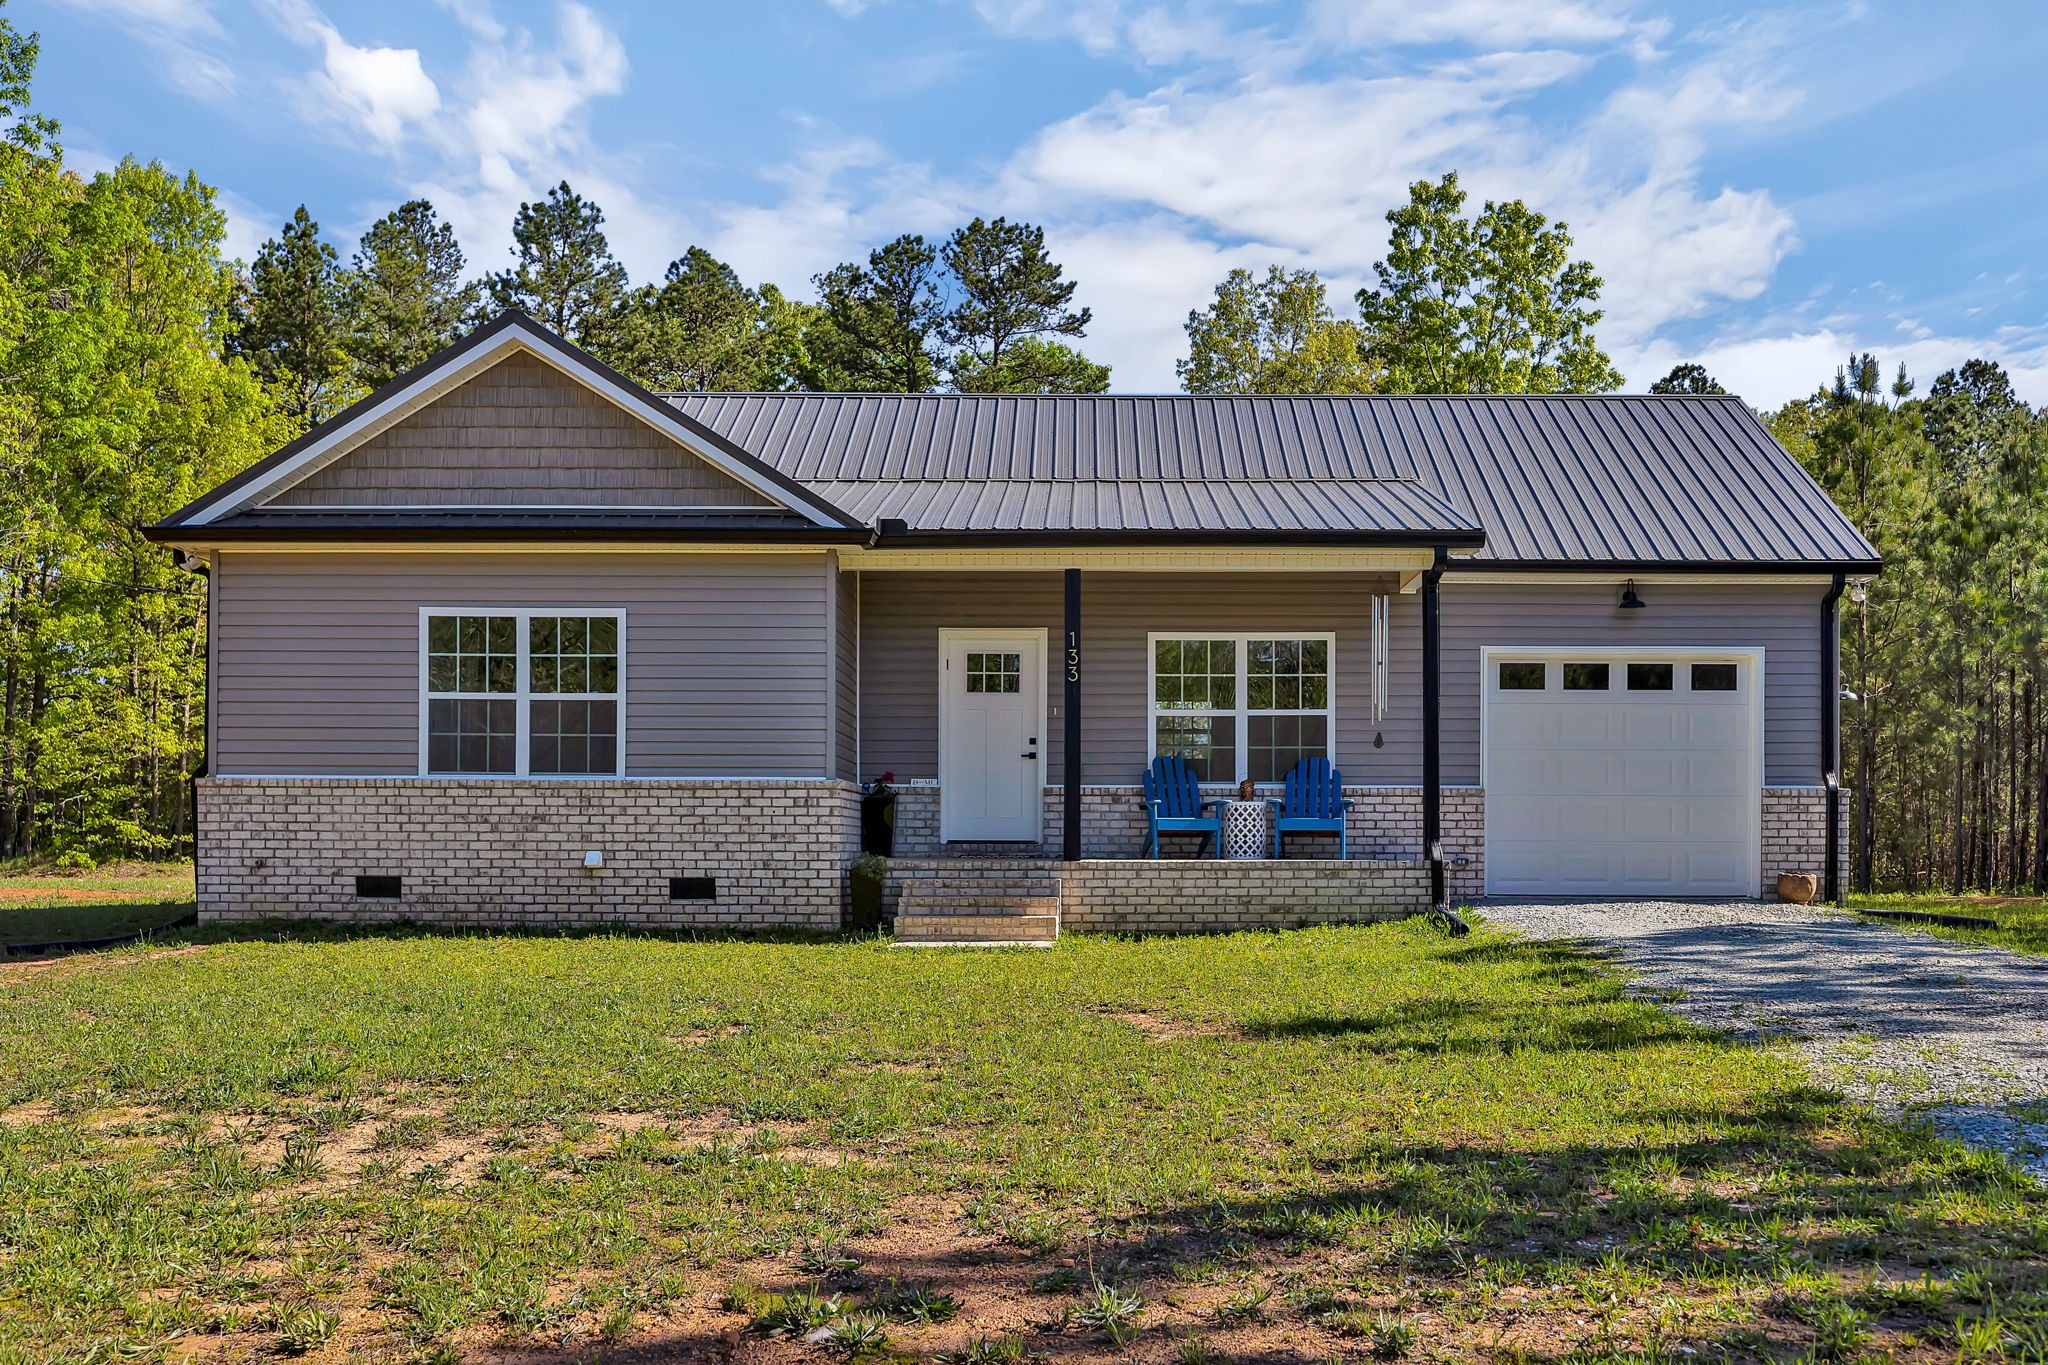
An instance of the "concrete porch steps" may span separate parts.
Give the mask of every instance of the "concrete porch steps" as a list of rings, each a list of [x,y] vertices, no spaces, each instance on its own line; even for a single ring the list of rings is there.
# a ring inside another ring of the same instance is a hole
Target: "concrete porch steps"
[[[1001,944],[1051,945],[1059,938],[1060,904],[1056,880],[1042,873],[1034,874],[1020,870],[1016,875],[924,879],[904,889],[895,918],[895,946],[991,946]]]

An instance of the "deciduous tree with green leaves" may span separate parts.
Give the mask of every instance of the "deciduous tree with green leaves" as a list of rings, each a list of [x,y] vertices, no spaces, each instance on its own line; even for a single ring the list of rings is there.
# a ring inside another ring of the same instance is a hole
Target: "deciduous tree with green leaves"
[[[27,108],[36,47],[0,18],[0,105],[14,126],[0,138],[0,516],[0,610],[0,854],[90,858],[158,854],[191,846],[190,776],[203,751],[203,581],[179,570],[139,531],[286,439],[296,427],[244,362],[222,357],[220,331],[235,291],[234,272],[219,259],[226,222],[206,185],[130,159],[87,181],[65,169],[55,125]]]
[[[1272,265],[1262,279],[1239,267],[1220,284],[1209,308],[1190,311],[1186,324],[1190,354],[1175,366],[1186,392],[1202,394],[1335,394],[1372,392],[1377,376],[1358,325],[1335,317],[1328,305],[1325,286],[1316,271]]]
[[[1554,223],[1519,200],[1486,203],[1475,219],[1463,213],[1467,197],[1454,171],[1438,182],[1418,181],[1411,186],[1409,202],[1386,215],[1392,231],[1388,254],[1375,268],[1379,285],[1360,290],[1357,299],[1374,356],[1384,367],[1383,387],[1390,392],[1451,393],[1603,392],[1619,388],[1623,378],[1595,341],[1592,330],[1604,314],[1594,306],[1603,284],[1588,261],[1571,259],[1572,240],[1564,222]]]

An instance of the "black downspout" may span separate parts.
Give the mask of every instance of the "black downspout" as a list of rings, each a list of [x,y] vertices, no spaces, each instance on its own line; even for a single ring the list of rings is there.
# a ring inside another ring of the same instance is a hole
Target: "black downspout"
[[[1822,899],[1829,904],[1839,905],[1840,813],[1841,809],[1839,707],[1840,692],[1839,627],[1838,604],[1846,585],[1846,574],[1836,571],[1822,603],[1820,644],[1822,669],[1821,728],[1826,827],[1824,837],[1825,862],[1822,877]]]
[[[196,572],[204,581],[203,624],[201,647],[202,683],[204,695],[201,711],[201,746],[198,765],[189,780],[191,809],[195,891],[200,883],[202,849],[200,830],[199,781],[209,776],[211,735],[209,721],[212,696],[211,649],[212,615],[212,581],[211,566],[195,558],[195,564],[188,569],[185,553],[173,547],[170,552],[174,566],[181,571]]]
[[[1425,571],[1422,581],[1422,623],[1423,791],[1422,830],[1423,855],[1429,866],[1432,905],[1440,911],[1448,908],[1441,838],[1441,751],[1440,582],[1449,558],[1446,547],[1435,548],[1433,567]]]
[[[1081,790],[1082,752],[1081,725],[1081,571],[1070,567],[1064,574],[1065,633],[1062,654],[1064,742],[1063,763],[1063,859],[1070,863],[1082,857],[1082,813]]]

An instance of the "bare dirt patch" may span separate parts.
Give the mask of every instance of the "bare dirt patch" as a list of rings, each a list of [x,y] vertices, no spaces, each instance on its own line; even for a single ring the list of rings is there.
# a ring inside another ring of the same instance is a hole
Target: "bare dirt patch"
[[[1229,1024],[1191,1020],[1149,1011],[1099,1008],[1094,1013],[1129,1026],[1153,1042],[1168,1042],[1207,1037],[1242,1037],[1242,1031]]]

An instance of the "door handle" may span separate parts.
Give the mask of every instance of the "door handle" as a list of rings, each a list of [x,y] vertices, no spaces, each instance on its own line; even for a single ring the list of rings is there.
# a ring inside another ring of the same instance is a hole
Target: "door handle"
[[[1020,754],[1021,759],[1035,759],[1039,756],[1036,751]]]

